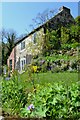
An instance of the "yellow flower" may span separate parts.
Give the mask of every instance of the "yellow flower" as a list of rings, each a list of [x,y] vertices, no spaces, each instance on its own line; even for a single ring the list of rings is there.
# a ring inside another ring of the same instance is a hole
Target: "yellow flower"
[[[33,71],[34,73],[37,72],[37,66],[32,66]]]

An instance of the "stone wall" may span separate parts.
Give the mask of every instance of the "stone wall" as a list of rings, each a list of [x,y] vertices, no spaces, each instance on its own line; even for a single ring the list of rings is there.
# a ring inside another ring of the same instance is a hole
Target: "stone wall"
[[[49,20],[48,24],[48,28],[57,29],[58,27],[65,26],[72,24],[76,24],[75,23],[73,16],[71,14],[70,9],[66,8],[67,7],[62,7],[62,9],[60,9],[60,10],[57,15],[56,15],[50,20]]]
[[[31,34],[29,37],[25,38],[22,42],[25,42],[25,47],[22,51],[21,49],[21,41],[20,43],[16,45],[16,58],[15,69],[19,69],[17,70],[22,71],[22,67],[23,67],[26,65],[24,64],[29,64],[31,62],[32,56],[37,54],[41,52],[42,46],[40,45],[37,46],[37,40],[35,44],[33,38],[34,36],[34,34]],[[41,42],[42,41],[42,37],[44,33],[44,31],[42,27],[39,31],[36,31],[36,36],[39,42],[40,41]],[[23,61],[24,63],[21,62]],[[34,55],[33,53],[34,51]],[[21,65],[23,64],[23,66]]]

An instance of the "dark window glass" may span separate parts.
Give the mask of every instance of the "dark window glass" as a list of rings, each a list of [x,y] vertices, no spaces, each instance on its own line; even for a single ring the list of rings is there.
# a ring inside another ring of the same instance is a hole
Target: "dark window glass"
[[[25,64],[25,59],[24,61],[24,66]]]
[[[35,44],[36,42],[36,34],[35,32],[32,36],[32,39]]]
[[[26,61],[24,60],[21,61],[22,63],[21,62],[22,66],[22,70],[23,70],[26,63]]]
[[[24,67],[23,64],[23,59],[22,61],[22,71]]]
[[[46,35],[46,27],[44,27],[44,32]]]
[[[59,22],[59,18],[57,18],[57,22]]]
[[[12,70],[12,58],[9,62],[10,66],[10,70]]]
[[[34,43],[36,43],[36,33],[34,33]]]
[[[25,41],[21,43],[21,49],[22,51],[25,47]]]

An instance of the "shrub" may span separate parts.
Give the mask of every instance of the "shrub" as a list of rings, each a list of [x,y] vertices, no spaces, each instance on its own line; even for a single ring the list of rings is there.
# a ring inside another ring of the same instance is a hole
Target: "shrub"
[[[75,43],[69,44],[62,44],[62,48],[61,46],[62,49],[70,50],[71,48],[75,48],[74,49],[80,46],[80,43],[76,42]]]
[[[46,84],[46,86],[41,86],[37,85],[36,88],[36,94],[32,93],[29,93],[28,96],[28,104],[26,104],[25,109],[24,107],[21,111],[21,116],[24,117],[40,117],[38,118],[46,117],[46,119],[48,118],[50,120],[56,119],[54,120],[60,119],[67,120],[65,119],[76,120],[74,119],[78,120],[80,116],[79,113],[80,110],[79,105],[80,98],[79,95],[80,87],[79,83],[74,84],[73,82],[72,85],[68,87],[66,85],[65,87],[63,83],[55,83],[53,87],[51,84]],[[34,105],[34,110],[32,110],[32,112],[28,110],[27,111],[27,107],[31,104]]]
[[[71,44],[69,44],[65,43],[67,44],[62,44],[61,48],[66,50],[70,50],[72,48]]]
[[[52,68],[51,71],[53,73],[57,73],[62,71],[60,67],[58,66],[56,66]]]
[[[55,120],[60,119],[58,118],[62,119],[60,118],[67,119],[76,119],[76,120],[80,117],[79,112],[80,108],[79,110],[79,99],[80,101],[79,94],[79,88],[80,90],[78,83],[74,84],[71,84],[73,85],[69,87],[67,88],[66,88],[62,85],[55,84],[57,85],[53,87],[51,93],[50,91],[50,96],[47,98],[46,103],[47,110],[46,115],[49,119],[54,119],[55,117]]]
[[[3,79],[2,82],[2,105],[3,111],[4,111],[9,114],[12,115],[19,115],[20,109],[24,107],[27,102],[27,93],[25,91],[25,82],[20,80],[19,78],[19,74],[18,73],[14,73],[11,79],[9,80],[8,81]]]
[[[41,72],[47,72],[47,64],[45,62],[41,67]]]

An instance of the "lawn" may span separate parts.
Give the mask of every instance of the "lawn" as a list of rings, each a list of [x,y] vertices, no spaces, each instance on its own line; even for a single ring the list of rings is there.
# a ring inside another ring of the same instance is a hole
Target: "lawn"
[[[78,73],[72,73],[68,72],[56,73],[46,72],[48,73],[37,73],[33,74],[34,83],[36,84],[40,83],[38,84],[45,85],[47,83],[55,84],[53,83],[62,81],[64,83],[62,84],[69,85],[73,82],[75,83],[75,82],[79,81],[78,77]],[[26,71],[25,73],[24,73],[20,75],[20,79],[23,81],[26,80],[27,86],[30,87],[31,86],[31,82],[29,82],[27,78],[28,78]]]

